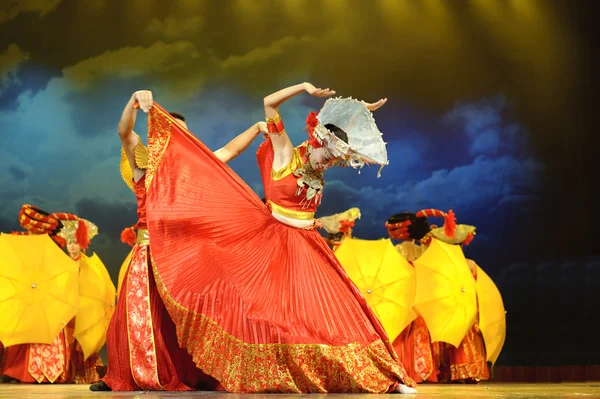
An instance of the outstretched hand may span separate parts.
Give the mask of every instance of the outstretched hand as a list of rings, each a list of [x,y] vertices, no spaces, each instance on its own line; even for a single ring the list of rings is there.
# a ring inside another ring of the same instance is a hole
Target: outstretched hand
[[[147,90],[141,90],[135,92],[132,96],[133,100],[139,104],[139,108],[145,113],[149,112],[149,111],[153,104],[153,96],[151,91]]]
[[[257,127],[260,133],[263,133],[263,135],[268,136],[269,132],[268,129],[266,122],[262,121],[258,121],[260,122],[257,122]]]
[[[311,95],[317,97],[322,98],[334,96],[336,92],[335,91],[328,88],[325,89],[317,88],[313,85],[309,83],[304,83],[305,89],[306,92]]]
[[[372,112],[378,109],[384,105],[387,101],[387,98],[384,98],[374,103],[367,103],[363,101],[363,104]]]

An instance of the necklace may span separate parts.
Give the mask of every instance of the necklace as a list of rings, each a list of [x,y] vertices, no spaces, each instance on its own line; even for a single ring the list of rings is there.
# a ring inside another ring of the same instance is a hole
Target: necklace
[[[306,198],[302,200],[303,206],[309,206],[313,199],[318,206],[325,183],[321,172],[315,171],[310,163],[309,159],[301,168],[297,168],[293,173],[294,177],[298,177],[297,182],[298,188],[295,195],[301,195],[302,190],[306,189]]]

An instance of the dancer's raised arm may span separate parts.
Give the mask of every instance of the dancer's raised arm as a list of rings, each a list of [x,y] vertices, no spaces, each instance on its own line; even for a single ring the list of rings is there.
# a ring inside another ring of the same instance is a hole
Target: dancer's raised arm
[[[147,113],[153,103],[152,92],[147,90],[141,90],[133,93],[122,113],[121,118],[118,124],[118,132],[123,148],[133,172],[134,181],[138,181],[144,175],[145,171],[137,166],[135,159],[135,148],[140,138],[133,132],[138,110],[135,104],[138,103],[140,108]]]
[[[264,105],[266,120],[274,153],[273,169],[277,170],[283,168],[291,162],[293,151],[293,146],[286,132],[280,115],[278,110],[279,106],[290,98],[303,92],[306,92],[311,95],[323,98],[333,96],[336,92],[328,88],[324,89],[317,88],[313,85],[306,82],[280,90],[264,98]]]
[[[258,135],[260,133],[268,134],[266,122],[257,122],[245,131],[237,136],[226,145],[218,150],[214,152],[215,156],[225,163],[226,163],[233,159],[243,152]]]

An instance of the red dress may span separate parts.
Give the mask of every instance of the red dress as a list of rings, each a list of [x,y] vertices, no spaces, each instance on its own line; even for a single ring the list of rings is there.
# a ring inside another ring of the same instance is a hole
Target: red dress
[[[417,382],[438,382],[438,366],[435,361],[436,355],[435,346],[431,343],[429,331],[423,318],[419,315],[413,322],[406,327],[398,337],[394,340],[393,345],[400,358],[402,363],[406,369],[408,375]]]
[[[4,348],[2,357],[2,347],[0,343],[0,375],[5,375],[16,379],[24,383],[72,383],[89,384],[99,380],[97,369],[102,363],[98,354],[94,354],[84,360],[84,354],[82,348],[73,336],[75,320],[71,321],[57,336],[52,344],[26,344],[16,345]]]
[[[149,114],[149,163],[147,171],[147,219],[152,252],[151,258],[157,285],[166,307],[176,325],[179,341],[192,355],[198,367],[217,380],[230,392],[364,392],[383,393],[395,389],[399,383],[414,386],[414,382],[406,375],[381,325],[330,249],[317,231],[290,227],[276,220],[261,200],[233,171],[190,133],[184,130],[161,108],[155,104]],[[268,140],[259,148],[258,157],[263,177],[268,179],[265,189],[267,199],[304,219],[312,210],[301,203],[305,193],[297,195],[297,180],[292,171],[276,181],[271,180],[272,150]]]
[[[107,332],[108,366],[107,375],[102,379],[113,391],[156,390],[183,391],[197,388],[206,383],[204,387],[210,389],[216,387],[216,382],[204,376],[195,366],[191,358],[186,351],[178,346],[175,328],[158,294],[153,274],[148,262],[150,252],[146,232],[146,215],[145,206],[146,196],[144,184],[145,176],[139,181],[133,184],[138,206],[138,241],[132,251],[132,256],[119,295],[119,300]]]
[[[482,334],[480,330],[477,321],[467,333],[456,349],[452,345],[446,344],[442,353],[443,358],[449,366],[450,381],[458,381],[465,380],[480,381],[489,379],[489,370],[486,360],[486,352]],[[477,279],[476,267],[472,260],[467,259],[472,273],[475,279]]]
[[[432,344],[429,331],[425,322],[422,316],[418,315],[416,319],[408,325],[394,341],[393,345],[401,360],[409,376],[419,383],[424,381],[431,382],[438,382],[439,362],[436,361],[439,356],[437,353],[437,345]],[[403,257],[414,267],[413,261],[423,254],[425,248],[414,244],[413,242],[407,241],[395,247]]]

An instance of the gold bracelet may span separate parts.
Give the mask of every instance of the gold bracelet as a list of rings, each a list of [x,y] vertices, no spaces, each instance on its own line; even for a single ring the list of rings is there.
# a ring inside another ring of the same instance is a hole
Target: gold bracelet
[[[281,117],[279,113],[276,116],[272,117],[266,117],[266,123],[269,124],[276,124],[281,121]]]

